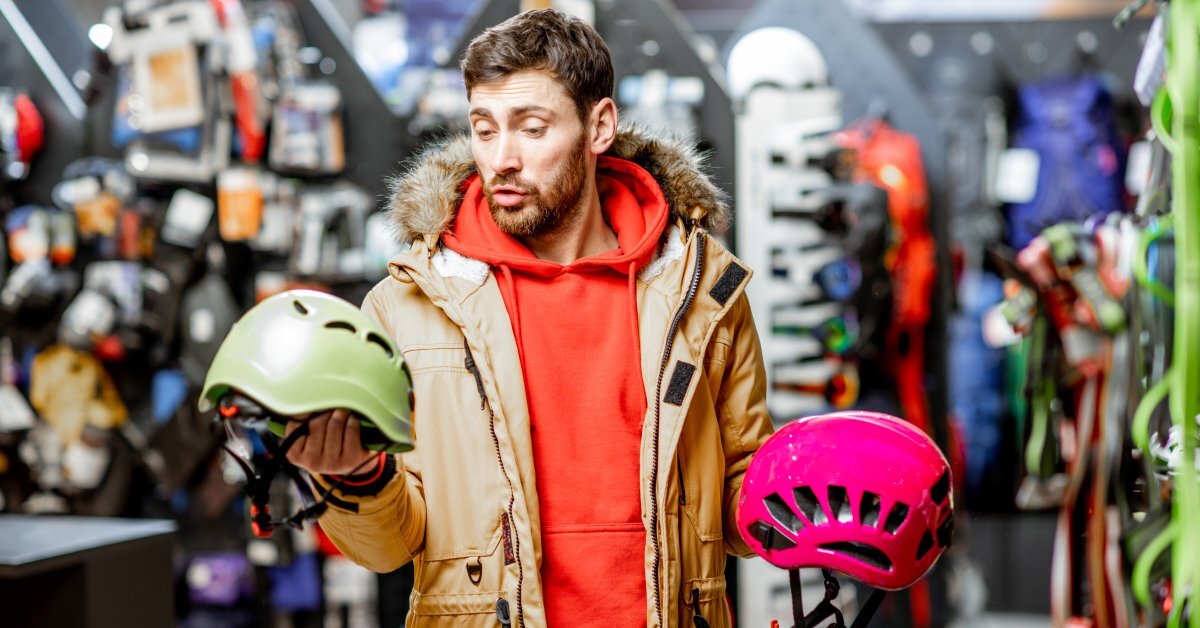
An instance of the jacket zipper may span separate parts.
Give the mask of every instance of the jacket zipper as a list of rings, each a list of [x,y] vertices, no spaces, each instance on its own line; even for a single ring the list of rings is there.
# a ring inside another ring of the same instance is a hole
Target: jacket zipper
[[[675,314],[667,334],[657,379],[652,442],[652,453],[650,495],[651,508],[650,527],[654,556],[652,575],[655,587],[655,605],[659,626],[664,626],[662,588],[660,584],[661,566],[661,541],[659,537],[657,489],[657,480],[659,468],[660,434],[662,387],[676,333],[698,290],[704,261],[705,243],[705,232],[697,229],[696,234],[698,246],[696,262],[690,284],[684,300]]]
[[[500,469],[510,489],[510,497],[507,508],[507,517],[509,522],[514,522],[515,488],[509,478],[501,453],[501,449],[496,429],[495,412],[487,402],[485,390],[481,374],[471,352],[468,344],[464,339],[465,359],[465,367],[471,372],[475,379],[481,400],[481,410],[488,409],[489,425]],[[517,623],[523,628],[524,624],[522,596],[523,578],[523,565],[520,554],[519,536],[513,527],[513,541],[515,559],[518,569],[518,579],[516,591]],[[510,625],[504,621],[507,614],[507,603],[501,598],[497,603],[498,615],[503,625]],[[499,612],[503,608],[503,613]]]

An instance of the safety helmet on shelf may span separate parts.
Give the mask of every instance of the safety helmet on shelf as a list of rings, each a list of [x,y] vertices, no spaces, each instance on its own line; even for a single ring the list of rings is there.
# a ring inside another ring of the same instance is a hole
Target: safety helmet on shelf
[[[813,567],[841,572],[869,586],[890,590],[905,589],[923,578],[950,543],[953,530],[952,470],[943,454],[925,433],[897,417],[874,412],[848,411],[805,418],[786,425],[766,441],[754,456],[745,475],[736,521],[742,537],[761,556],[775,566],[786,569]]]
[[[821,52],[811,40],[799,32],[790,28],[773,26],[754,30],[740,38],[731,48],[726,67],[730,96],[736,100],[744,98],[755,88],[762,85],[772,85],[784,89],[800,89],[827,86],[829,79],[828,67]]]
[[[227,335],[210,366],[199,402],[200,411],[213,410],[228,393],[236,392],[278,416],[292,416],[338,408],[347,408],[358,416],[365,429],[376,428],[395,445],[390,451],[411,451],[411,380],[402,355],[383,328],[350,303],[332,295],[310,290],[291,290],[267,298],[244,314]]]

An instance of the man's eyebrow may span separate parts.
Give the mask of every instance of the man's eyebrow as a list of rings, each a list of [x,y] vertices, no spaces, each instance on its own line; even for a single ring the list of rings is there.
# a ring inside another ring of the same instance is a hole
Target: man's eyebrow
[[[548,117],[552,114],[551,110],[545,107],[537,105],[524,105],[510,109],[508,113],[510,117],[517,117],[533,113],[540,114]],[[470,110],[469,115],[473,117],[493,118],[491,111],[485,108],[479,107]]]
[[[548,108],[536,105],[527,105],[525,106],[516,107],[510,110],[510,115],[515,117],[532,113],[536,113],[546,115],[553,113]]]

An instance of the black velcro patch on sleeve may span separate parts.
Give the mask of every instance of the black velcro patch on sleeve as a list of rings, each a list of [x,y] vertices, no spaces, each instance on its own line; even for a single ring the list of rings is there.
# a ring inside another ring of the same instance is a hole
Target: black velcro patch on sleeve
[[[695,371],[695,366],[685,362],[677,362],[663,400],[667,403],[678,406],[682,404],[690,382]]]
[[[722,274],[714,287],[711,289],[710,294],[717,302],[724,306],[739,285],[745,280],[748,275],[748,271],[744,268],[735,263],[731,263]]]

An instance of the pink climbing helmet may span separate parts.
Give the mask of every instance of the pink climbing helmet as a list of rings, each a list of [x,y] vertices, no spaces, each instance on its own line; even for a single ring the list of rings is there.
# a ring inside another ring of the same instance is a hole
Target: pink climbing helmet
[[[953,526],[952,476],[946,457],[926,434],[901,419],[881,413],[853,411],[809,417],[790,423],[768,439],[754,456],[745,475],[736,521],[742,537],[762,557],[779,568],[818,567],[844,573],[868,586],[895,591],[908,587],[923,578],[952,540]]]

